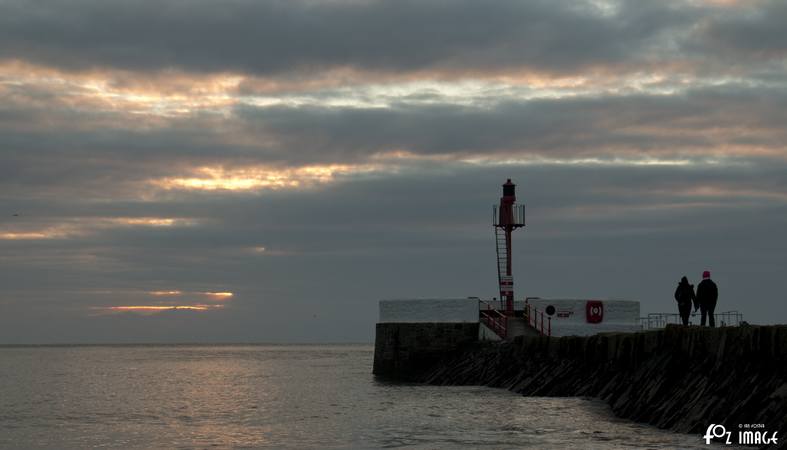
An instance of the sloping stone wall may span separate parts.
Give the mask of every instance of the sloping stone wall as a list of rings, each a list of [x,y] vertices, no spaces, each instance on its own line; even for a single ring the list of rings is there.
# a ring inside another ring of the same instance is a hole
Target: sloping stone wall
[[[767,430],[780,432],[779,448],[787,448],[787,326],[752,326],[710,329],[706,328],[671,326],[664,330],[563,338],[522,337],[508,343],[477,344],[426,368],[421,365],[408,373],[408,379],[443,385],[483,385],[506,388],[525,395],[542,396],[593,396],[607,401],[616,415],[680,432],[703,433],[712,422],[737,431],[738,424],[764,424]]]

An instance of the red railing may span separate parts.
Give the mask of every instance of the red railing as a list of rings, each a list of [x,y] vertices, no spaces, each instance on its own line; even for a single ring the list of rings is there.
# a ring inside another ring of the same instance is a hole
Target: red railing
[[[547,315],[546,318],[543,311],[540,311],[528,303],[525,304],[524,316],[527,324],[537,331],[543,336],[551,336],[551,317]],[[545,318],[546,320],[546,330],[545,327]]]
[[[505,340],[507,333],[507,317],[489,303],[479,299],[480,303],[486,306],[486,309],[479,308],[479,312],[481,321],[501,338]]]

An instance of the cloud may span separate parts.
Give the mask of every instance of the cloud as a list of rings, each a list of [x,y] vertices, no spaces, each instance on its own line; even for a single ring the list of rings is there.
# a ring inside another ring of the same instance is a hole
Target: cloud
[[[505,101],[482,107],[459,107],[450,104],[430,105],[398,105],[388,108],[271,107],[267,108],[240,107],[237,113],[251,126],[258,126],[262,135],[286,148],[303,149],[287,158],[326,156],[330,158],[363,154],[369,155],[400,150],[417,154],[451,154],[458,156],[505,154],[512,155],[536,155],[556,158],[625,153],[636,155],[667,155],[699,153],[735,153],[751,147],[780,152],[776,143],[784,139],[783,124],[786,99],[781,90],[753,89],[733,85],[719,88],[690,90],[676,95],[632,95],[517,101]]]
[[[657,52],[676,30],[686,30],[707,10],[688,2],[591,2],[569,3],[535,0],[482,3],[466,0],[451,2],[432,1],[342,1],[320,2],[303,1],[159,2],[147,1],[117,6],[94,0],[81,0],[65,6],[52,2],[27,3],[20,1],[4,2],[0,15],[0,58],[19,58],[47,65],[79,70],[106,67],[150,71],[173,68],[199,72],[230,72],[267,75],[351,67],[369,71],[407,72],[429,69],[464,70],[476,68],[499,69],[527,66],[550,72],[574,71],[600,65],[613,65],[642,60],[645,54]]]
[[[784,62],[787,55],[787,31],[783,25],[787,19],[787,4],[777,0],[765,0],[744,5],[739,9],[727,11],[715,20],[704,23],[702,27],[702,32],[699,36],[704,39],[704,44],[727,57],[743,58],[744,61],[730,61],[739,64],[770,60]]]
[[[261,340],[298,336],[305,341],[337,335],[334,312],[354,310],[355,340],[370,339],[377,297],[495,295],[494,252],[489,213],[504,179],[510,176],[518,183],[518,200],[528,206],[528,226],[515,235],[516,277],[521,294],[545,296],[576,295],[634,298],[643,301],[643,311],[670,310],[669,287],[684,273],[694,279],[705,268],[713,269],[723,290],[723,309],[742,309],[750,321],[763,321],[782,313],[770,303],[769,280],[782,270],[785,244],[777,233],[786,224],[784,191],[786,185],[784,161],[773,160],[769,163],[745,167],[720,165],[658,166],[445,166],[441,172],[402,173],[385,179],[349,180],[317,190],[276,192],[265,197],[208,195],[156,205],[139,204],[137,208],[171,207],[199,224],[187,228],[161,227],[105,228],[98,234],[36,245],[1,242],[4,257],[0,262],[5,318],[41,309],[41,316],[61,310],[66,317],[91,314],[95,307],[227,304],[210,294],[233,292],[232,302],[224,308],[207,311],[215,320],[200,337],[230,341],[251,336]],[[287,331],[270,320],[270,310],[290,317],[289,326],[312,331]],[[123,335],[102,330],[102,339],[117,340],[143,336],[130,328]],[[13,324],[4,321],[3,336],[30,336]],[[155,291],[180,291],[173,296],[152,296]],[[89,329],[110,318],[93,317]],[[254,331],[238,325],[254,318]],[[317,325],[309,322],[314,313],[322,318]],[[249,252],[249,248],[265,246],[266,252]]]
[[[234,1],[155,2],[150,0],[117,6],[94,0],[80,0],[64,5],[47,1],[35,3],[13,0],[0,4],[0,61],[23,66],[31,64],[95,78],[110,74],[109,84],[92,84],[91,90],[166,87],[175,103],[179,93],[190,91],[188,80],[202,79],[201,99],[218,105],[227,99],[205,94],[234,87],[242,94],[253,92],[311,91],[330,86],[345,86],[367,82],[396,83],[416,80],[499,79],[569,77],[615,78],[625,75],[665,74],[669,78],[700,76],[754,77],[766,80],[785,67],[784,5],[778,0],[742,2],[677,0],[644,3],[635,0],[566,2],[508,0],[482,4],[469,0],[452,1],[339,0],[320,3],[308,0]],[[139,97],[135,101],[160,108],[160,112],[176,114],[185,108],[172,108],[160,99]]]
[[[712,269],[723,291],[722,309],[741,309],[750,321],[769,322],[785,316],[772,281],[784,273],[785,227],[787,88],[780,21],[785,9],[777,2],[545,2],[398,1],[142,2],[123,4],[78,0],[67,5],[11,1],[0,4],[0,214],[0,342],[203,340],[211,341],[371,340],[377,300],[384,297],[496,295],[490,212],[503,180],[513,177],[528,211],[528,226],[515,236],[517,290],[528,295],[622,297],[642,300],[643,312],[671,310],[670,291],[678,277]]]

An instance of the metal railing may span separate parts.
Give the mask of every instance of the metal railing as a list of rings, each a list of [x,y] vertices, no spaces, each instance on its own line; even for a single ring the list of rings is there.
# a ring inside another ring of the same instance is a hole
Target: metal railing
[[[640,324],[643,330],[666,328],[667,324],[682,325],[682,319],[678,313],[650,313],[648,316],[640,318]],[[731,326],[739,326],[743,321],[743,315],[738,311],[727,311],[714,314],[716,326],[722,327]],[[693,312],[690,315],[689,325],[698,325],[701,321],[701,314]]]
[[[479,304],[486,307],[485,309],[479,306],[479,314],[481,321],[501,338],[505,339],[507,335],[507,317],[498,310],[490,303],[479,299]]]
[[[513,205],[511,210],[512,212],[512,217],[513,221],[511,225],[521,226],[525,226],[525,204],[519,205]],[[499,205],[493,205],[492,214],[492,222],[493,226],[500,226]]]
[[[524,316],[526,323],[537,331],[543,336],[551,336],[551,316],[547,315],[546,318],[546,328],[545,325],[545,316],[544,311],[540,311],[528,303],[525,305]]]

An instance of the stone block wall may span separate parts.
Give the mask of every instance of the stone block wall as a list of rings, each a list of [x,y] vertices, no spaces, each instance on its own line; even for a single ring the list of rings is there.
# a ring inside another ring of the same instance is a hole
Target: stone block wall
[[[444,385],[482,385],[509,389],[524,395],[543,396],[582,396],[597,397],[607,401],[618,416],[685,433],[703,433],[710,424],[721,424],[736,431],[739,424],[764,424],[766,430],[777,431],[781,437],[778,448],[787,448],[787,325],[714,328],[670,326],[663,330],[628,333],[613,333],[582,337],[517,337],[513,342],[481,343],[476,341],[477,331],[458,323],[455,328],[447,324],[379,324],[377,330],[375,373],[402,380]]]
[[[513,342],[483,343],[468,343],[461,350],[447,353],[442,359],[436,352],[426,359],[396,361],[396,355],[418,355],[419,340],[407,339],[408,352],[391,353],[381,369],[394,376],[405,374],[401,379],[444,385],[481,385],[506,388],[525,395],[540,396],[588,396],[601,398],[609,403],[614,413],[619,416],[681,432],[703,433],[710,424],[722,424],[737,431],[738,424],[764,424],[766,429],[780,433],[779,448],[787,448],[787,325],[715,328],[670,326],[663,330],[629,333],[613,333],[582,337],[518,337]]]

